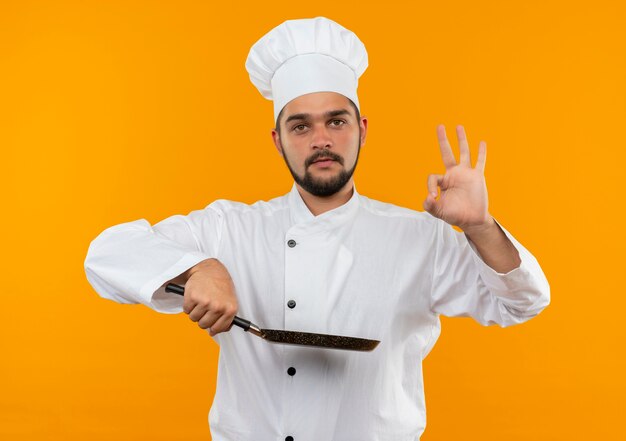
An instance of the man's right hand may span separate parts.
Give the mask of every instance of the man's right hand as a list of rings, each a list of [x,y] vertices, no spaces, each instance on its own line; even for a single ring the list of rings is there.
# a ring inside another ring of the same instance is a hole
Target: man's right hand
[[[238,310],[238,305],[233,282],[230,275],[224,265],[216,259],[208,259],[199,263],[187,271],[187,278],[184,295],[183,310],[193,322],[197,322],[199,327],[203,329],[209,329],[210,335],[213,336],[221,332],[228,331]]]

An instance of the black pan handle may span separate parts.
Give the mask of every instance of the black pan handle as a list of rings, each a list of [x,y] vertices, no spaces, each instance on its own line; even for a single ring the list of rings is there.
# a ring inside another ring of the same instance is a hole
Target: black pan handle
[[[260,335],[261,331],[258,327],[248,320],[235,316],[233,320],[232,324],[237,326],[241,328],[245,331],[249,331],[257,335]],[[184,287],[173,283],[166,284],[165,291],[167,292],[177,294],[184,297]]]

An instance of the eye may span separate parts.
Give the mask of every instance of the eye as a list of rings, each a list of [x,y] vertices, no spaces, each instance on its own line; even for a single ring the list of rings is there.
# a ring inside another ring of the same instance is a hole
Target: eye
[[[296,132],[300,132],[304,130],[306,127],[306,125],[302,124],[300,124],[293,127],[292,130]]]
[[[339,127],[345,124],[345,121],[337,119],[330,121],[330,124],[335,127]]]

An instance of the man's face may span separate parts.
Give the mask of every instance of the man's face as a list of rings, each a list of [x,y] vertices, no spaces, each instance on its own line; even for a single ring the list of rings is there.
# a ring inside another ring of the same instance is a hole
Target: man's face
[[[320,92],[303,95],[293,100],[283,108],[280,120],[280,134],[274,129],[271,134],[279,152],[283,157],[296,183],[306,191],[316,196],[329,196],[335,194],[347,185],[352,186],[352,175],[357,163],[360,147],[364,144],[367,126],[367,119],[363,117],[358,119],[353,106],[345,96],[332,92]]]

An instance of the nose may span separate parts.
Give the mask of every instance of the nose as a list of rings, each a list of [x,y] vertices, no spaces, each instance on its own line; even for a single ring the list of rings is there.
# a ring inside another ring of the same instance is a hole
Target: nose
[[[332,147],[332,139],[328,127],[324,124],[317,125],[317,123],[313,128],[311,140],[311,149],[328,149]]]

